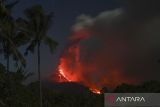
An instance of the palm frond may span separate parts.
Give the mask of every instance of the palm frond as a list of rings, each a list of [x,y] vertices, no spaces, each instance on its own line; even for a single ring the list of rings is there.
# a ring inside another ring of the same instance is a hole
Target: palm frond
[[[5,6],[9,11],[10,13],[12,10],[15,6],[16,5],[18,4],[20,0],[17,0],[13,2],[5,5]]]
[[[16,37],[13,38],[13,40],[17,48],[18,47],[24,45],[25,45],[29,42],[31,38],[24,32],[18,32],[18,35],[17,33]]]
[[[23,27],[24,25],[24,28],[26,32],[30,32],[30,34],[28,33],[32,39],[32,41],[30,41],[30,43],[26,50],[26,55],[30,50],[30,52],[34,52],[34,48],[37,46],[38,42],[42,43],[43,42],[50,48],[51,52],[55,52],[54,51],[56,48],[58,44],[56,41],[51,38],[47,36],[48,31],[51,27],[53,18],[53,14],[52,12],[48,14],[44,14],[46,13],[44,12],[42,6],[38,5],[35,5],[28,9],[26,9],[24,13],[25,13],[26,18],[22,20],[23,19],[19,19],[18,21]]]
[[[45,15],[44,24],[44,28],[46,28],[46,32],[48,32],[48,31],[51,27],[53,23],[52,22],[54,15],[54,13],[52,12],[47,15]]]
[[[32,40],[30,44],[29,45],[26,50],[25,55],[28,55],[28,52],[34,53],[34,50],[36,46],[38,43],[38,41],[36,40]]]
[[[53,53],[58,45],[58,43],[54,40],[48,36],[45,36],[44,41],[44,43],[48,46],[49,46],[51,52]]]
[[[32,16],[38,16],[43,15],[44,12],[42,6],[40,5],[35,5],[30,8],[25,10],[24,12],[28,19],[33,19],[34,17]]]
[[[25,59],[19,51],[13,41],[9,38],[8,39],[9,49],[6,50],[10,52],[8,53],[13,55],[15,60],[19,60],[24,67],[26,64],[26,60]]]
[[[13,56],[15,61],[20,61],[20,62],[25,68],[26,64],[26,61],[23,55],[16,49],[17,50],[13,49],[15,50],[11,50],[14,51],[13,54],[14,52]]]

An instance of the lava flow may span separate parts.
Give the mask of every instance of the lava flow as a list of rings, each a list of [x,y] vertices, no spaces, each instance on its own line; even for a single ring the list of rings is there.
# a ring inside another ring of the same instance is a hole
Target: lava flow
[[[67,82],[71,82],[71,81],[65,74],[63,70],[63,68],[59,67],[59,75],[60,81],[63,81],[62,78],[66,80]]]
[[[59,71],[58,69],[59,73],[59,82],[75,82],[77,81],[73,79],[73,80],[67,77],[63,68],[63,66],[59,65],[59,69],[58,67]],[[89,88],[89,90],[96,94],[101,94],[101,91],[95,88]]]
[[[101,92],[100,90],[104,88],[113,89],[117,86],[123,83],[133,83],[129,76],[126,76],[123,71],[124,71],[124,64],[122,58],[125,57],[125,53],[127,49],[126,45],[123,40],[112,38],[107,38],[107,40],[103,41],[103,39],[96,37],[88,36],[90,33],[84,31],[80,31],[75,33],[70,38],[70,44],[65,49],[60,59],[56,74],[57,74],[56,78],[58,77],[55,82],[75,82],[83,85],[89,88],[93,93],[100,94]],[[124,50],[120,52],[119,54],[119,49]]]
[[[97,89],[94,89],[90,88],[91,91],[96,94],[101,94],[101,91]]]
[[[65,70],[65,67],[63,66],[63,62],[59,65],[58,69],[59,81],[60,82],[80,82],[75,78],[71,76],[73,75],[69,75]],[[90,88],[89,89],[89,90],[96,94],[101,94],[101,91],[98,89],[92,87]],[[61,61],[63,60],[62,58]]]

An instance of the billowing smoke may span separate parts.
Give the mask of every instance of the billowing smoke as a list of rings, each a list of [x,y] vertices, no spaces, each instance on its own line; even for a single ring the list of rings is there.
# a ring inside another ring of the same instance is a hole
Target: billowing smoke
[[[150,81],[148,80],[158,79],[160,74],[160,64],[157,62],[160,58],[160,13],[159,4],[158,0],[142,0],[129,0],[124,7],[108,11],[103,12],[95,17],[90,16],[86,15],[80,15],[77,19],[76,23],[72,28],[72,34],[69,39],[70,41],[69,47],[65,50],[63,55],[61,58],[59,66],[59,71],[63,77],[69,81],[79,82],[89,87],[99,89],[105,86],[112,88],[123,83],[137,84],[144,81]]]

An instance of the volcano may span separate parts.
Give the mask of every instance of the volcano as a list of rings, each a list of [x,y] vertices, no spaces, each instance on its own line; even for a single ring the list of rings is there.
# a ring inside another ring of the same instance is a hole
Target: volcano
[[[111,27],[105,24],[104,22],[105,26],[101,26],[104,24],[99,24],[95,26],[94,24],[97,24],[96,20],[93,19],[86,16],[81,16],[82,19],[76,23],[74,27],[73,25],[73,30],[71,34],[68,39],[69,42],[61,56],[59,60],[59,63],[56,70],[53,73],[53,77],[52,75],[51,80],[62,83],[63,82],[75,82],[83,85],[88,88],[94,93],[100,94],[100,90],[104,87],[106,87],[110,89],[111,90],[115,88],[115,87],[124,83],[132,84],[137,83],[137,79],[134,78],[132,74],[130,75],[131,68],[135,68],[130,62],[134,61],[133,53],[134,49],[133,46],[129,40],[124,38],[123,35],[125,33],[119,32],[111,32],[104,30],[109,27]],[[101,27],[105,29],[100,29]]]
[[[71,94],[69,93],[74,94],[79,94],[88,93],[89,91],[89,89],[83,85],[82,85],[78,83],[72,82],[60,82],[62,83],[58,82],[52,82],[46,81],[43,83],[44,87],[47,87],[58,93],[67,93]]]
[[[77,40],[73,40],[65,50],[63,54],[60,59],[59,65],[57,67],[56,71],[52,76],[51,80],[53,80],[53,82],[66,83],[72,82],[77,83],[89,88],[93,93],[99,94],[101,93],[100,91],[103,87],[107,87],[111,89],[115,88],[116,86],[121,84],[122,83],[128,83],[128,79],[124,77],[121,66],[119,65],[113,66],[112,64],[113,62],[109,63],[104,59],[106,58],[103,59],[101,55],[98,55],[95,57],[94,53],[89,56],[86,54],[90,54],[86,51],[83,51],[84,48],[81,45],[81,39],[83,40],[88,39],[86,38],[82,39],[82,37],[78,38],[75,39]]]

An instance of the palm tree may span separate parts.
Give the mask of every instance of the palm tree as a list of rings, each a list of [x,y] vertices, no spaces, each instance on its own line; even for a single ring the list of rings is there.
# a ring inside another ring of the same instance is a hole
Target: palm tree
[[[17,28],[16,22],[12,16],[11,15],[11,9],[18,3],[17,1],[7,5],[3,5],[1,0],[0,3],[1,1],[0,10],[1,10],[0,13],[0,42],[2,45],[1,49],[0,49],[2,54],[2,51],[5,55],[6,60],[7,58],[7,65],[6,63],[7,69],[7,71],[9,71],[10,63],[10,55],[13,55],[13,57],[16,61],[16,63],[19,59],[22,65],[25,65],[26,64],[25,60],[21,53],[19,52],[17,48],[19,48],[17,47],[21,45],[17,43],[20,43],[21,36],[23,36],[22,33],[19,32]],[[19,38],[20,38],[20,39],[16,39]]]
[[[29,51],[33,53],[36,46],[37,46],[38,68],[38,73],[39,85],[40,103],[40,107],[42,107],[42,94],[41,79],[40,64],[41,60],[40,53],[40,49],[41,43],[43,43],[50,47],[51,52],[53,52],[57,46],[58,45],[56,41],[55,41],[47,35],[50,28],[52,24],[53,13],[45,14],[44,10],[43,9],[40,5],[36,5],[28,9],[26,9],[24,13],[25,13],[26,19],[21,19],[17,20],[22,28],[21,30],[25,32],[30,36],[30,43],[27,48],[25,54],[28,54]]]

